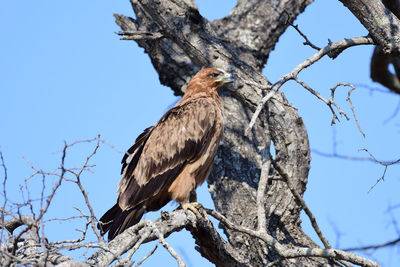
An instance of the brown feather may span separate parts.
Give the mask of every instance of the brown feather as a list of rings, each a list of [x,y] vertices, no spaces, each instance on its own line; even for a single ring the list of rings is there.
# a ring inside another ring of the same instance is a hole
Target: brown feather
[[[131,176],[125,175],[121,181],[119,189],[120,195],[119,204],[122,209],[129,209],[143,201],[147,198],[156,195],[165,186],[170,183],[175,179],[186,163],[196,160],[201,154],[201,152],[209,141],[209,136],[213,128],[215,120],[215,110],[209,99],[202,97],[183,104],[172,109],[164,115],[162,119],[156,124],[143,148],[141,155],[136,167]],[[135,183],[130,182],[135,179]],[[145,190],[149,188],[150,186],[151,190]]]
[[[147,128],[146,128],[143,133],[138,136],[136,140],[134,145],[127,151],[121,161],[122,164],[121,173],[124,176],[131,176],[131,175],[137,164],[140,156],[142,152],[144,146],[151,133],[151,132],[154,127],[152,126]]]
[[[102,235],[109,230],[109,241],[127,228],[139,221],[144,212],[158,210],[171,200],[175,200],[182,203],[193,201],[196,187],[205,181],[211,169],[214,157],[221,139],[223,130],[223,120],[220,99],[216,90],[224,84],[223,78],[227,77],[226,73],[220,70],[211,68],[202,70],[189,82],[186,93],[178,103],[161,118],[155,126],[147,128],[136,140],[134,145],[127,151],[122,160],[122,168],[121,172],[123,176],[118,186],[119,196],[117,204],[102,216],[99,223]]]

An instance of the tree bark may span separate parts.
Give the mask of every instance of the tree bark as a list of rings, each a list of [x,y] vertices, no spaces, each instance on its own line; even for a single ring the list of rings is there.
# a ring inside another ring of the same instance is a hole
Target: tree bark
[[[174,1],[141,0],[131,2],[136,15],[136,20],[122,15],[115,15],[117,24],[121,27],[123,38],[135,40],[149,55],[162,83],[171,87],[176,95],[181,95],[190,77],[203,67],[218,66],[233,74],[236,80],[235,91],[222,93],[225,122],[224,140],[218,152],[212,172],[208,180],[209,188],[217,210],[234,223],[256,229],[257,221],[256,192],[260,175],[263,148],[268,134],[273,142],[279,164],[284,167],[296,189],[301,194],[305,192],[309,168],[310,154],[307,132],[301,118],[281,93],[276,94],[268,104],[249,137],[244,136],[244,130],[248,126],[251,115],[263,95],[267,93],[269,83],[261,72],[270,52],[287,26],[286,20],[293,21],[311,1],[294,0],[272,1],[240,1],[227,17],[211,22],[202,17],[193,1],[174,0]],[[299,215],[301,208],[284,182],[273,169],[266,194],[267,226],[268,233],[284,244],[305,247],[316,247],[309,237],[302,232]],[[245,257],[239,265],[254,266],[262,266],[279,258],[278,254],[263,242],[240,232],[224,229],[230,244]],[[315,266],[328,262],[324,259],[314,258],[285,260],[282,265]],[[200,247],[201,254],[220,266],[224,266],[218,259],[218,255],[205,247]],[[140,31],[141,36],[134,35]]]
[[[381,84],[396,93],[400,95],[400,59],[399,55],[385,53],[382,46],[376,46],[372,55],[371,60],[370,68],[371,76],[372,80]],[[385,13],[389,14],[390,12],[399,19],[400,17],[400,0],[383,0],[382,2],[387,9]],[[389,64],[392,64],[394,68],[395,73],[392,73],[389,69]]]
[[[371,0],[338,0],[341,2],[352,12],[366,29],[375,41],[381,46],[384,53],[400,55],[400,20],[388,9],[384,5],[381,1]],[[396,1],[398,0],[391,0]]]

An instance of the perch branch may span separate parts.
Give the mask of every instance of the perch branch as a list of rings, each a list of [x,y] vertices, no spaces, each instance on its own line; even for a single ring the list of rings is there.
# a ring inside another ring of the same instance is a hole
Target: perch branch
[[[289,248],[281,244],[274,238],[265,232],[261,232],[252,230],[248,228],[237,225],[231,222],[225,217],[221,214],[213,210],[206,209],[207,213],[211,215],[224,224],[227,228],[243,233],[247,234],[260,239],[267,243],[271,247],[275,249],[282,259],[286,259],[304,257],[320,257],[329,259],[340,260],[348,261],[348,262],[362,266],[375,267],[379,266],[376,262],[345,251],[334,249],[308,248],[299,247],[293,248]]]

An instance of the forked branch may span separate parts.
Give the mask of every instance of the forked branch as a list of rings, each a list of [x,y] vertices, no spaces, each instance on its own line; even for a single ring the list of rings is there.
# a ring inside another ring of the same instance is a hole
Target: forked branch
[[[275,83],[269,88],[269,92],[262,98],[257,107],[254,113],[248,126],[245,131],[245,133],[247,136],[254,125],[260,113],[267,101],[271,99],[279,90],[285,83],[291,80],[296,80],[299,73],[313,64],[329,53],[334,50],[341,49],[343,50],[353,46],[364,45],[369,45],[374,44],[373,38],[367,36],[365,37],[358,37],[350,39],[347,39],[329,44],[320,50],[315,54],[304,61],[298,65],[289,73],[283,76]],[[316,96],[321,100],[323,98]]]

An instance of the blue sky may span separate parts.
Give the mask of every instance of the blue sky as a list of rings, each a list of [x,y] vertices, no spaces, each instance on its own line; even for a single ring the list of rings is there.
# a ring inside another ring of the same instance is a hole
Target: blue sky
[[[121,151],[127,150],[142,130],[155,123],[176,99],[169,88],[161,85],[148,57],[133,41],[120,41],[115,32],[119,30],[112,15],[116,13],[133,16],[129,1],[3,1],[0,5],[0,33],[2,37],[0,53],[0,114],[1,118],[0,145],[8,170],[7,196],[13,201],[20,201],[22,196],[19,185],[33,172],[26,159],[40,169],[54,171],[59,164],[64,140],[70,143],[76,140],[94,138],[98,134]],[[337,82],[348,82],[360,85],[351,95],[361,127],[366,134],[366,139],[361,136],[352,117],[350,121],[343,119],[336,125],[330,127],[331,115],[328,107],[295,83],[290,82],[281,88],[292,104],[296,106],[308,129],[311,147],[330,154],[333,150],[333,139],[337,144],[337,152],[349,156],[368,157],[358,149],[366,148],[381,160],[399,159],[399,114],[392,117],[400,101],[399,96],[368,90],[366,86],[382,88],[369,79],[369,64],[372,46],[350,48],[334,60],[326,58],[302,72],[298,77],[328,98],[331,89]],[[398,190],[400,183],[399,166],[389,166],[384,181],[380,183],[368,194],[369,189],[383,173],[383,167],[373,163],[322,157],[313,152],[308,186],[304,197],[325,234],[333,245],[343,248],[385,242],[399,235],[391,218],[400,218],[399,208],[388,212],[388,207],[399,204]],[[325,0],[312,3],[296,22],[313,43],[321,47],[327,44],[328,38],[333,41],[364,35],[368,33],[338,0]],[[120,160],[123,154],[103,144],[93,159],[93,173],[84,174],[83,181],[97,216],[101,216],[114,202],[117,196],[116,186],[120,178]],[[272,83],[316,51],[301,44],[304,40],[290,27],[280,39],[263,72]],[[73,206],[85,208],[82,196],[74,183],[64,183],[48,213],[47,219],[78,215]],[[189,266],[212,266],[194,250],[194,242],[187,232],[179,232],[166,239],[178,251]],[[44,230],[51,240],[76,238],[80,234],[74,230],[83,227],[83,222],[49,222]],[[235,1],[217,1],[203,0],[198,2],[201,14],[211,20],[222,17],[235,5]],[[386,266],[400,266],[399,250],[395,248],[366,255]],[[71,149],[66,162],[68,166],[75,167],[82,163],[94,144],[81,144]],[[175,264],[164,248],[159,247],[156,253],[143,266]],[[351,111],[346,101],[348,88],[338,88],[336,98],[339,105],[351,116]],[[38,177],[29,182],[30,198],[40,198],[42,179]],[[198,189],[199,200],[207,207],[214,207],[205,185]],[[154,243],[144,245],[134,257],[137,261],[154,247]],[[317,241],[306,218],[302,216],[304,229]],[[160,216],[157,212],[145,216],[151,220]],[[177,206],[171,203],[165,209],[172,210]],[[48,178],[48,190],[55,180]]]

